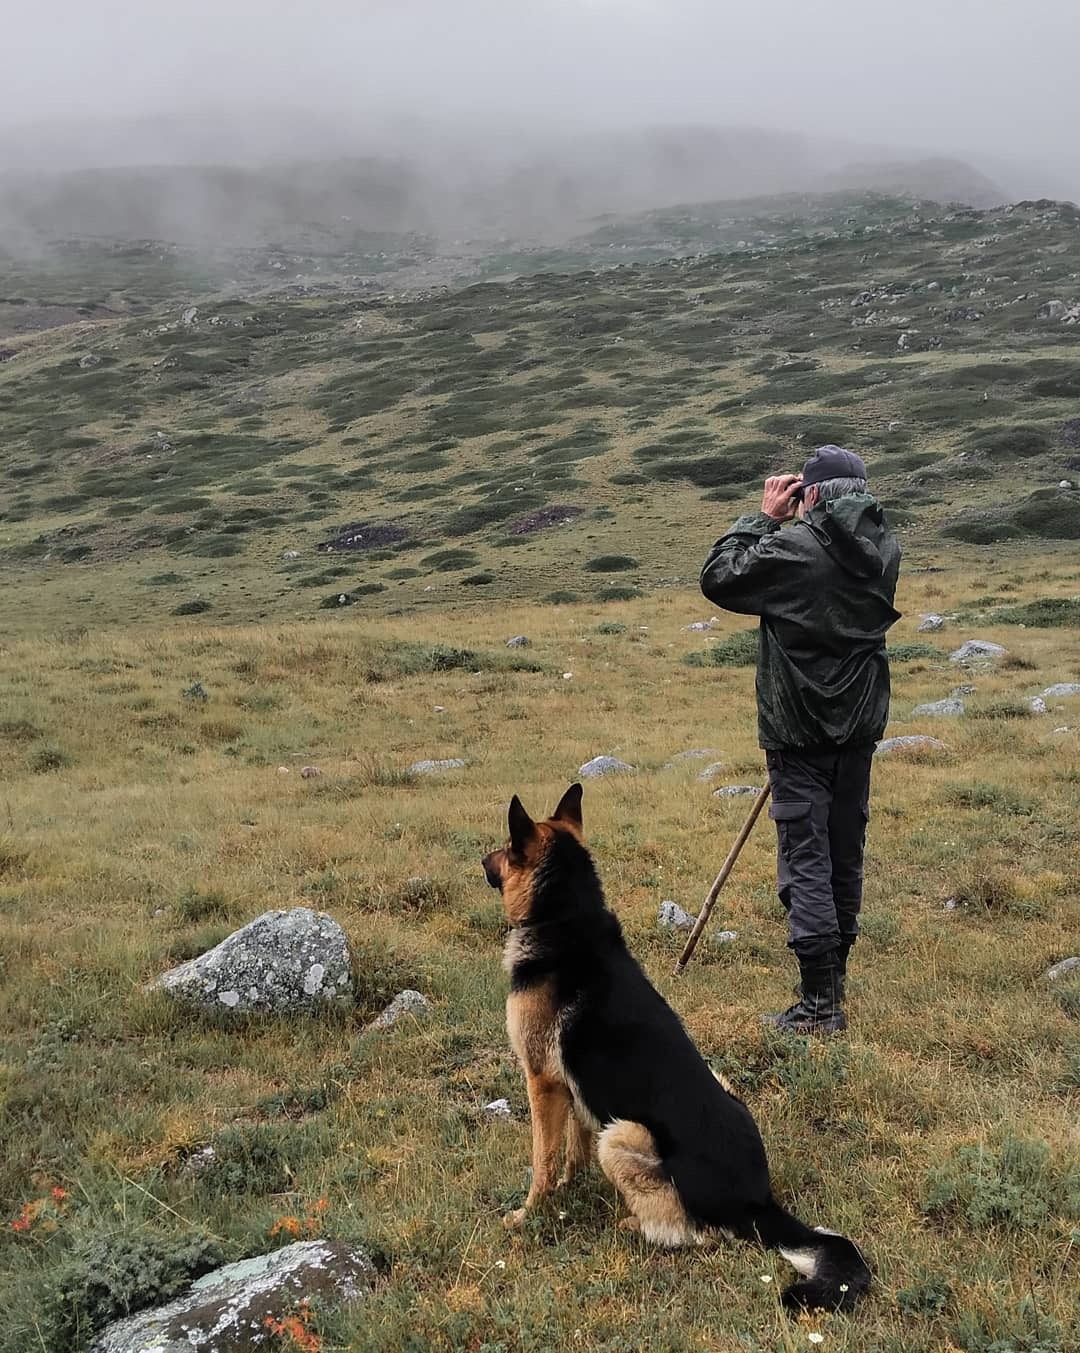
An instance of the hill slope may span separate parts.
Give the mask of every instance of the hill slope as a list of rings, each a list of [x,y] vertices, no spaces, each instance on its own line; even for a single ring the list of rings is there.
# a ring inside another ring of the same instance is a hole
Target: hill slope
[[[837,198],[799,207],[788,200],[750,219],[711,209],[650,218],[730,252],[575,275],[552,274],[399,298],[300,286],[247,299],[186,298],[151,316],[70,326],[8,342],[0,373],[0,434],[6,447],[0,615],[33,596],[35,618],[156,619],[197,600],[219,619],[306,614],[341,597],[380,609],[473,596],[542,596],[561,589],[593,594],[611,586],[693,578],[704,547],[771,469],[796,464],[814,444],[839,440],[866,450],[878,489],[916,546],[943,529],[966,541],[1076,539],[1076,494],[1056,488],[1075,453],[1080,396],[1080,324],[1075,323],[1080,211],[1057,203],[950,212],[895,199]],[[597,255],[652,248],[640,222],[606,227]],[[323,547],[355,523],[363,526],[328,559]]]

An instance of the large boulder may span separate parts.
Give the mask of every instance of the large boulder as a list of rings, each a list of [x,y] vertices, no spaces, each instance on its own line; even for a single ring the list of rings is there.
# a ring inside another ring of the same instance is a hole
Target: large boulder
[[[956,717],[964,714],[965,708],[963,700],[959,698],[951,697],[919,705],[913,708],[912,713],[913,717],[923,716],[942,717]]]
[[[946,744],[935,738],[925,735],[905,735],[884,739],[878,743],[875,752],[875,756],[888,756],[898,752],[944,752],[948,750]]]
[[[1080,696],[1080,682],[1064,682],[1051,685],[1042,692],[1042,699],[1056,699]]]
[[[347,938],[339,925],[328,915],[306,908],[265,912],[202,955],[160,975],[150,986],[187,1004],[213,1011],[290,1013],[323,1005],[351,1002],[353,995],[352,962]]]
[[[274,1327],[295,1314],[306,1299],[323,1304],[355,1299],[371,1287],[377,1272],[367,1255],[342,1243],[316,1239],[298,1242],[268,1254],[224,1266],[193,1282],[184,1294],[165,1305],[143,1311],[109,1325],[90,1347],[90,1353],[226,1353],[245,1353],[249,1350],[266,1350],[277,1345]]]
[[[952,662],[959,664],[992,661],[1005,656],[1007,652],[1005,647],[991,641],[974,639],[967,641],[949,655]]]

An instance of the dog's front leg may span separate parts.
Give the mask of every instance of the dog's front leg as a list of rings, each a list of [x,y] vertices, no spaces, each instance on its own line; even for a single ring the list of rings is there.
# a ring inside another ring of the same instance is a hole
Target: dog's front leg
[[[518,1228],[523,1223],[526,1213],[556,1187],[559,1158],[571,1102],[571,1096],[565,1084],[547,1075],[528,1074],[527,1083],[532,1129],[532,1182],[524,1207],[509,1214],[503,1220],[508,1229]]]

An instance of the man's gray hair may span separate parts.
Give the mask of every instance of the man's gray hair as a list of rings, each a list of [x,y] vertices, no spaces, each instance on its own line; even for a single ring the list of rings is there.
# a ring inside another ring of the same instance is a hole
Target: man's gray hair
[[[818,488],[819,501],[827,501],[839,499],[847,496],[867,493],[867,479],[852,477],[838,477],[822,481],[814,487]]]

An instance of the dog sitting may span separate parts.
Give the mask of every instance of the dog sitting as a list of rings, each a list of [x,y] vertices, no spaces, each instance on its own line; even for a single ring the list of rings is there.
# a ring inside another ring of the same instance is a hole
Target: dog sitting
[[[857,1247],[845,1237],[804,1225],[773,1199],[763,1143],[750,1111],[710,1069],[673,1012],[629,952],[618,921],[606,905],[593,861],[582,840],[581,785],[572,785],[549,820],[534,823],[516,795],[509,806],[509,843],[482,860],[487,881],[500,891],[510,929],[504,959],[511,985],[507,1008],[508,1038],[526,1073],[532,1130],[532,1182],[524,1207],[505,1217],[507,1227],[519,1227],[528,1211],[590,1162],[594,1132],[599,1166],[621,1195],[631,1214],[622,1224],[655,1244],[668,1247],[707,1243],[725,1234],[759,1242],[780,1252],[802,1276],[782,1293],[787,1307],[849,1309],[870,1284],[870,1273]],[[565,1165],[558,1172],[565,1139]]]

